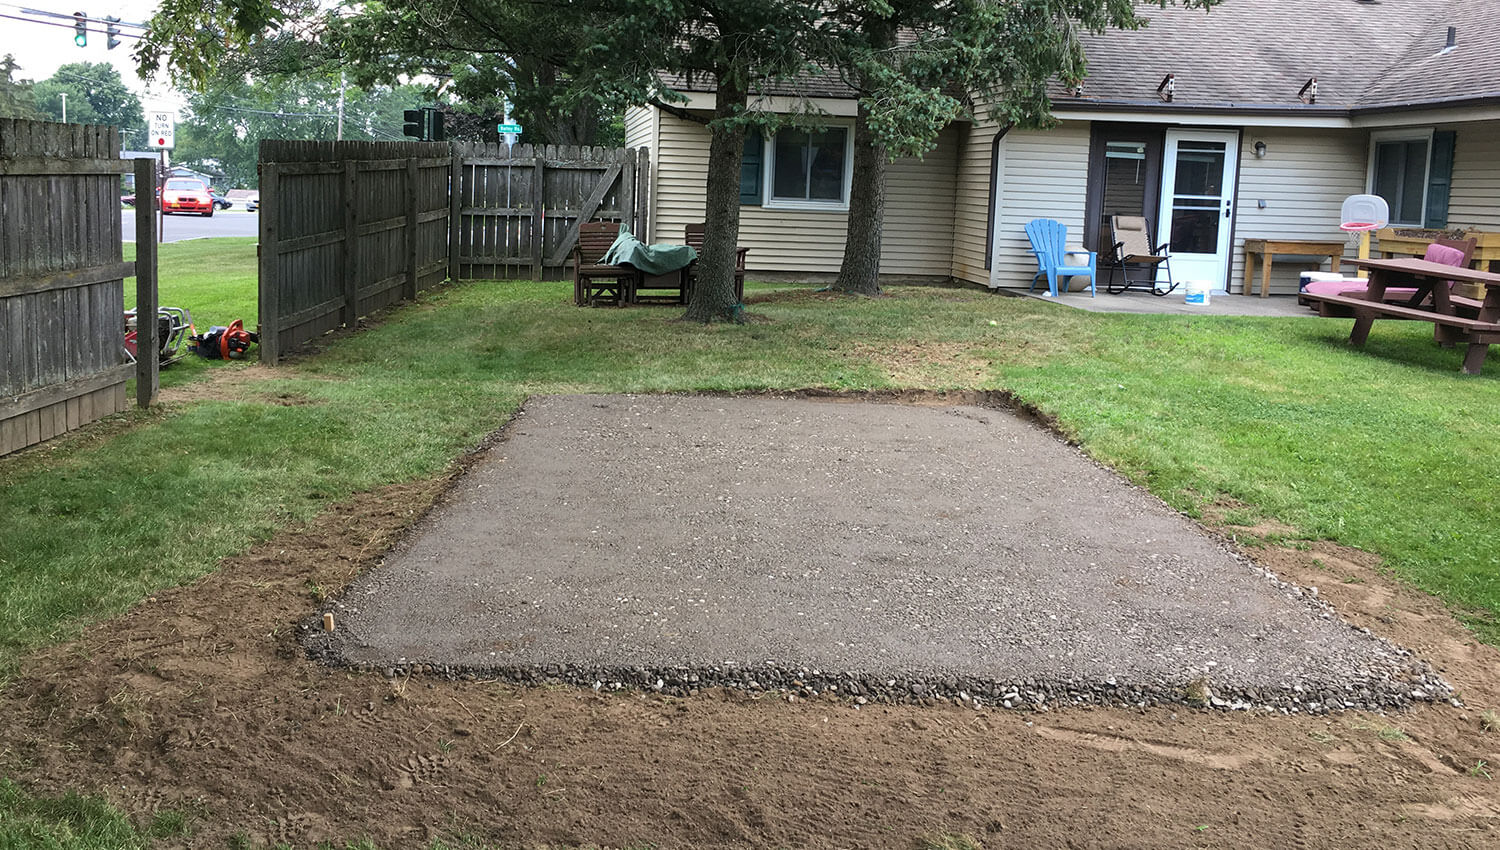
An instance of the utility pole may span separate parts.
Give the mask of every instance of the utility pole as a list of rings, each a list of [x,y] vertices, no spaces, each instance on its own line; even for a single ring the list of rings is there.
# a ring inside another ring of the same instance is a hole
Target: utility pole
[[[340,86],[337,113],[337,119],[336,140],[342,141],[345,106],[345,98],[346,76],[341,70]]]
[[[62,108],[62,123],[67,123],[67,93],[61,91],[60,93]]]

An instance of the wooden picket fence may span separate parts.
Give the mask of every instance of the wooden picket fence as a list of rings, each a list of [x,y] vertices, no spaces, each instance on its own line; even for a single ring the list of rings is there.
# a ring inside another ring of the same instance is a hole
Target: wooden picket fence
[[[650,160],[647,150],[522,145],[288,141],[266,140],[260,147],[260,353],[262,362],[275,363],[285,352],[397,300],[415,298],[419,291],[444,279],[565,278],[581,223],[599,219],[623,222],[637,232],[645,232],[649,219]]]
[[[600,219],[624,222],[634,233],[648,233],[650,164],[649,150],[610,149],[599,147],[514,145],[470,143],[454,145],[454,190],[450,213],[452,228],[450,265],[453,279],[556,279],[565,277],[581,223]]]
[[[123,262],[119,175],[131,171],[131,164],[121,159],[117,128],[0,119],[0,455],[11,453],[126,409],[126,382],[135,370],[124,351],[123,280],[136,273],[136,263]],[[147,401],[155,383],[155,357],[144,357]],[[146,275],[154,283],[154,259]]]
[[[328,142],[265,140],[260,145],[259,348],[262,362],[274,363],[286,352],[339,326],[353,326],[360,317],[402,299],[415,299],[419,292],[449,277],[448,218],[452,157],[447,144],[414,142]]]

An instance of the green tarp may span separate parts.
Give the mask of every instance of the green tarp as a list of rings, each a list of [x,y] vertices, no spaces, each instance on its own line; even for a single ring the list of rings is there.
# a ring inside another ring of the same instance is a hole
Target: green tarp
[[[662,275],[684,268],[697,258],[697,253],[692,247],[684,245],[660,244],[646,245],[632,235],[623,224],[618,236],[602,259],[602,263],[608,265],[628,264],[648,275]]]

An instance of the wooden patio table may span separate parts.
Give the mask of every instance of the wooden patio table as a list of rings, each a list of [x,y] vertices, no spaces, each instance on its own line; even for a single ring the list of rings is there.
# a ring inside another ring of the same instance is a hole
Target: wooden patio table
[[[1334,295],[1303,294],[1308,300],[1353,307],[1356,320],[1350,336],[1351,344],[1362,348],[1375,319],[1382,318],[1429,321],[1435,324],[1435,339],[1447,348],[1461,342],[1468,345],[1461,370],[1467,374],[1479,374],[1490,343],[1500,342],[1500,274],[1460,268],[1413,258],[1354,260],[1354,264],[1371,272],[1368,286],[1363,290],[1354,289]],[[1481,301],[1451,295],[1446,281],[1465,281],[1485,286],[1485,298]],[[1392,287],[1417,287],[1416,296],[1400,304],[1384,303],[1386,290]],[[1461,306],[1479,310],[1476,318],[1461,317],[1456,310]]]
[[[1262,258],[1262,270],[1260,290],[1260,297],[1264,298],[1268,296],[1274,254],[1320,257],[1329,257],[1332,273],[1338,274],[1344,246],[1344,241],[1321,241],[1266,239],[1246,239],[1243,245],[1245,276],[1242,294],[1252,295],[1257,255]]]

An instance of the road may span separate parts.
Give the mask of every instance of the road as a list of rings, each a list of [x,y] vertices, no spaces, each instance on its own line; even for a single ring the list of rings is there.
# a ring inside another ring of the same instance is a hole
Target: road
[[[162,224],[163,241],[170,242],[213,237],[254,237],[258,235],[258,213],[246,212],[237,204],[233,209],[217,211],[212,217],[193,215],[166,215]],[[126,208],[121,211],[123,240],[127,242],[135,242],[135,210]]]

